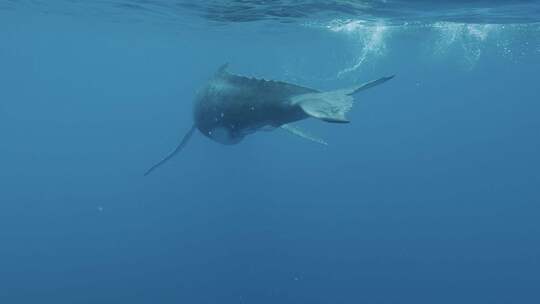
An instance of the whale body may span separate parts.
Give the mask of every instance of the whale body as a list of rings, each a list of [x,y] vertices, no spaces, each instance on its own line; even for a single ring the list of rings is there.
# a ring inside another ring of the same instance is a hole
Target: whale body
[[[335,123],[349,123],[345,115],[351,108],[354,100],[352,95],[390,80],[395,76],[384,77],[359,85],[337,90],[323,92],[310,88],[280,81],[260,79],[237,75],[227,72],[228,64],[223,64],[203,88],[197,93],[193,110],[194,124],[176,148],[168,155],[148,170],[144,175],[147,175],[179,152],[187,143],[194,132],[198,130],[207,137],[219,143],[228,145],[240,143],[245,136],[261,130],[272,130],[276,128],[281,128],[293,134],[321,144],[326,144],[323,140],[311,136],[289,124],[308,118],[315,118],[323,121]]]

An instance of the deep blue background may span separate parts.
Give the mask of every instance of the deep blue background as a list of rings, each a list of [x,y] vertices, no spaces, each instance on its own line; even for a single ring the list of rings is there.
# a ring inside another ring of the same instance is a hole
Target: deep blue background
[[[0,279],[0,303],[539,303],[540,278],[540,159],[540,104],[538,80],[540,53],[537,30],[522,31],[508,27],[486,41],[465,38],[449,45],[443,53],[433,51],[441,37],[430,29],[393,29],[383,54],[343,78],[334,75],[353,60],[359,47],[354,35],[296,26],[271,27],[248,25],[207,29],[173,28],[68,17],[3,12],[0,21]],[[301,124],[308,130],[331,143],[324,148],[278,130],[253,135],[237,146],[221,146],[197,134],[182,154],[146,179],[141,173],[172,148],[192,124],[191,111],[194,93],[221,63],[228,61],[232,72],[290,81],[322,89],[333,89],[395,73],[395,80],[359,95],[348,125],[334,125],[314,121]],[[469,59],[478,49],[483,53],[477,60]]]

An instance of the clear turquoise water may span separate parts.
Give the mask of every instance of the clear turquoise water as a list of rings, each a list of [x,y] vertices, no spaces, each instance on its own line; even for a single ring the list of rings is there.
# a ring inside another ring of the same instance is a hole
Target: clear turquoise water
[[[0,165],[0,303],[526,303],[538,303],[540,262],[539,121],[540,13],[537,1],[349,1],[1,1],[0,7]],[[141,176],[149,166],[173,148],[192,123],[192,104],[195,93],[223,62],[230,62],[230,72],[291,82],[326,91],[392,74],[398,75],[387,84],[359,94],[346,126],[306,120],[298,125],[330,143],[325,148],[278,130],[251,135],[238,145],[222,146],[196,133],[183,152],[149,177]]]

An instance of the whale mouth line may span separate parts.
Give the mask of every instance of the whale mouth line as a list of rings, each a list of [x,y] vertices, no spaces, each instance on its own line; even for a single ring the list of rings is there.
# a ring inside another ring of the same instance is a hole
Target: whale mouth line
[[[204,134],[215,141],[222,144],[227,145],[231,145],[239,143],[243,138],[245,136],[241,135],[240,136],[235,132],[234,132],[227,128],[222,126],[217,126],[212,129]]]

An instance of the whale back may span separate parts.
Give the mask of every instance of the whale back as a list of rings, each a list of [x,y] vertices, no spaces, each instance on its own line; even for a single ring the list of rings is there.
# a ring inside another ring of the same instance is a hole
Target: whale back
[[[224,80],[234,86],[249,91],[257,92],[257,95],[264,95],[277,100],[287,98],[298,95],[310,93],[318,93],[318,90],[281,81],[261,79],[261,78],[250,77],[229,73],[227,70],[228,64],[225,64],[220,67],[216,73],[215,78]]]

